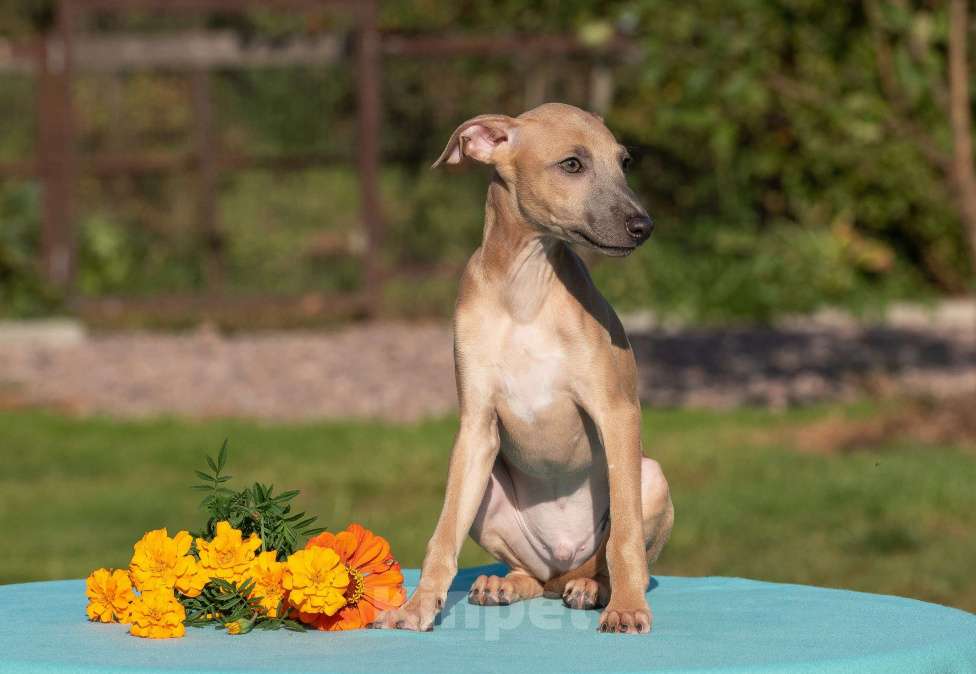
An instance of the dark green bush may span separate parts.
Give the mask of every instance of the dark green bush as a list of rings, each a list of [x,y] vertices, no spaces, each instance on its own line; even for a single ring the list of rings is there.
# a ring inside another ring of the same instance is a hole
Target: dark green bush
[[[972,291],[973,267],[946,177],[896,121],[907,117],[941,152],[949,149],[948,124],[943,106],[947,18],[940,4],[879,0],[875,24],[865,10],[873,3],[809,0],[730,0],[607,2],[588,0],[500,3],[391,0],[382,4],[381,24],[387,32],[574,33],[596,42],[615,31],[629,35],[639,49],[629,62],[615,65],[615,92],[606,122],[641,159],[631,179],[659,226],[650,244],[626,261],[597,261],[594,275],[611,300],[630,308],[648,307],[693,320],[765,320],[830,304],[874,312],[887,300]],[[354,257],[363,244],[353,163],[357,151],[354,72],[344,66],[315,69],[225,71],[215,78],[222,145],[230,153],[323,152],[346,158],[349,164],[288,176],[256,171],[225,176],[221,185],[221,225],[227,257],[224,286],[231,291],[355,290],[363,279]],[[486,172],[431,172],[427,169],[458,122],[481,112],[519,113],[526,105],[526,76],[540,66],[550,74],[547,96],[587,106],[587,63],[553,57],[541,62],[467,58],[385,59],[382,196],[388,228],[384,258],[392,267],[459,266],[480,240]],[[202,289],[206,265],[201,233],[195,228],[193,179],[84,180],[80,191],[80,290],[87,294]],[[80,80],[75,98],[86,151],[108,144],[164,150],[189,149],[191,119],[188,81],[172,75],[142,73],[111,83],[93,76]],[[44,306],[35,273],[36,188],[6,188],[0,244],[3,298],[9,314]],[[323,9],[304,16],[261,12],[160,20],[149,15],[104,19],[95,28],[153,30],[192,26],[230,29],[247,36],[275,39],[349,27],[349,16]],[[46,26],[51,14],[21,0],[0,11],[0,31],[23,35]],[[0,111],[9,132],[0,135],[0,154],[7,158],[30,151],[23,115]],[[897,99],[882,84],[878,36],[889,46]],[[442,276],[420,306],[449,310]],[[3,102],[20,105],[29,97],[23,83],[0,91]],[[386,295],[390,304],[424,286],[400,280]],[[108,100],[122,100],[125,121],[105,111]],[[32,194],[26,217],[17,213],[20,194]]]
[[[0,318],[16,318],[42,315],[56,308],[59,304],[57,295],[42,282],[37,254],[39,233],[38,220],[38,191],[36,186],[28,184],[9,184],[0,187]]]

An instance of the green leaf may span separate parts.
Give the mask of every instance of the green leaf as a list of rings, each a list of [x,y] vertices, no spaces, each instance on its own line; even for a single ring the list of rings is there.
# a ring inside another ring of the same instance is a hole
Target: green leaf
[[[317,518],[313,517],[304,520],[296,524],[295,527],[296,530],[303,530],[309,525],[313,523]]]
[[[218,468],[218,472],[223,469],[224,465],[226,464],[227,454],[228,440],[230,439],[225,438],[218,455],[218,459],[217,464]]]

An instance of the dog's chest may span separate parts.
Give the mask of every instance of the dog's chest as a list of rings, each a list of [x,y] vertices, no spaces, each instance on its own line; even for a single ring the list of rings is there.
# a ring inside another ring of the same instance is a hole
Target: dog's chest
[[[495,363],[497,382],[501,401],[510,412],[524,422],[531,423],[542,413],[553,405],[566,392],[567,372],[567,356],[561,345],[547,332],[532,324],[514,324],[506,331],[498,346]]]

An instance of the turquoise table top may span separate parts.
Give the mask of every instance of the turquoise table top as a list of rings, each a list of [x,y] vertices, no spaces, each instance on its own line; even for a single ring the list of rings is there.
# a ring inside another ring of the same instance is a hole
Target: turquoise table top
[[[555,600],[539,599],[503,607],[478,607],[467,604],[465,591],[474,578],[492,567],[462,570],[453,586],[440,626],[430,633],[371,630],[337,633],[254,632],[236,638],[211,629],[189,629],[184,639],[148,640],[127,636],[125,626],[94,624],[85,620],[84,582],[77,580],[0,586],[0,673],[137,672],[407,672],[421,674],[490,672],[544,674],[551,672],[768,672],[976,673],[976,615],[937,605],[896,597],[729,578],[655,577],[648,594],[656,618],[650,635],[599,634],[596,630],[599,611],[571,611]],[[417,571],[405,571],[408,584],[417,583]]]

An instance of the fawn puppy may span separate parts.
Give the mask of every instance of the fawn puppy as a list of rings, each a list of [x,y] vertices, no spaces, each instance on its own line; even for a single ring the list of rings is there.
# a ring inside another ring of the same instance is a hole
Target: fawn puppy
[[[474,160],[494,167],[487,197],[483,243],[468,263],[461,280],[454,322],[455,364],[461,423],[451,456],[444,505],[428,547],[418,587],[407,604],[379,615],[373,627],[430,631],[456,571],[458,553],[467,534],[511,569],[508,575],[477,578],[468,601],[485,605],[506,604],[543,595],[558,596],[571,608],[603,607],[599,630],[635,634],[649,632],[653,617],[646,599],[649,568],[669,538],[674,515],[668,484],[657,462],[643,456],[635,358],[618,317],[594,285],[572,243],[612,256],[627,256],[649,237],[654,225],[624,179],[630,156],[597,116],[569,105],[550,103],[513,118],[497,114],[474,117],[456,129],[435,166]]]

